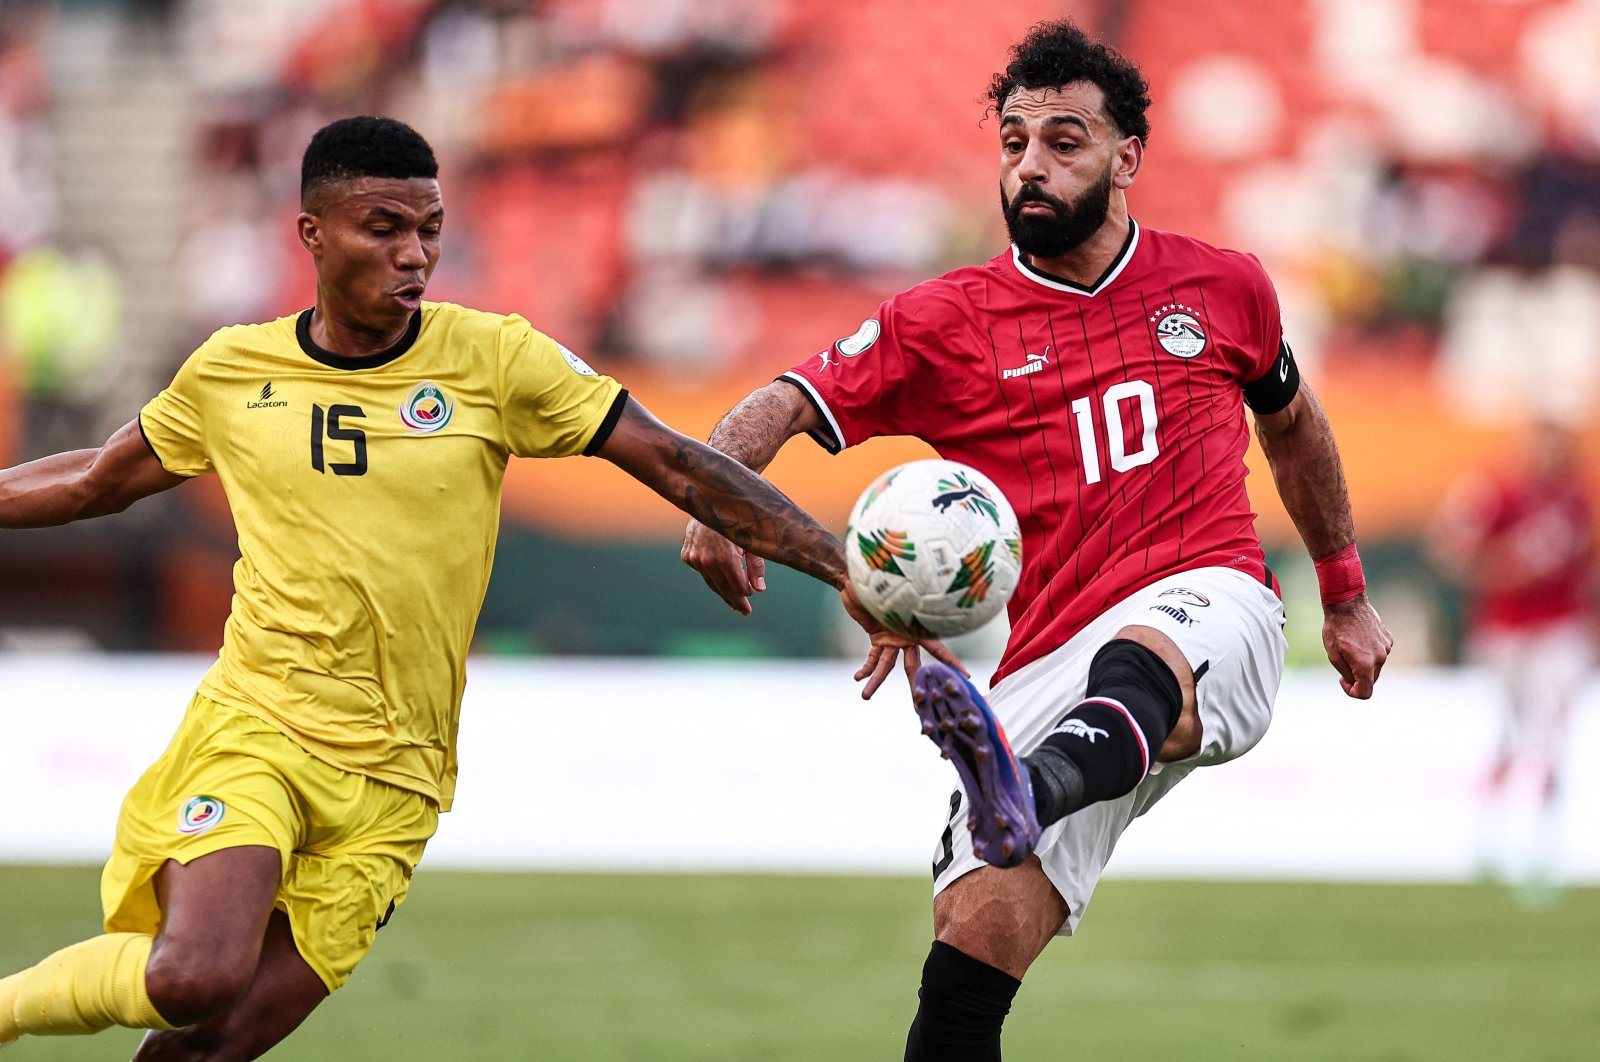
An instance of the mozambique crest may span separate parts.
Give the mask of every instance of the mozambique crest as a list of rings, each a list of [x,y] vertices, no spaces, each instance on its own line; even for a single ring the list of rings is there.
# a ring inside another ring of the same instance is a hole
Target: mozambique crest
[[[431,434],[443,429],[450,421],[453,415],[453,400],[433,381],[429,380],[416,384],[399,407],[400,420],[409,430],[408,434],[415,435]]]
[[[199,835],[209,831],[221,822],[226,812],[226,807],[223,801],[213,797],[201,795],[190,798],[179,810],[177,829],[180,834],[187,836]]]
[[[1207,345],[1207,336],[1200,322],[1201,311],[1189,306],[1174,303],[1161,306],[1149,319],[1153,324],[1156,340],[1166,352],[1180,358],[1192,358],[1203,352]]]

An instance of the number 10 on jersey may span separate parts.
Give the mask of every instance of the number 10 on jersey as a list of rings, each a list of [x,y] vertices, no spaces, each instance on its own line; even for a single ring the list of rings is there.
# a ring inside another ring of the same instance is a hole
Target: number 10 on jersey
[[[1111,470],[1124,472],[1152,463],[1160,453],[1157,438],[1157,408],[1152,385],[1144,380],[1129,380],[1111,386],[1103,394],[1101,404],[1108,445]],[[1071,400],[1071,411],[1077,426],[1085,482],[1090,485],[1100,483],[1103,477],[1096,435],[1092,399],[1085,397]],[[1122,410],[1125,402],[1137,402],[1142,430],[1137,451],[1128,451],[1128,433]]]

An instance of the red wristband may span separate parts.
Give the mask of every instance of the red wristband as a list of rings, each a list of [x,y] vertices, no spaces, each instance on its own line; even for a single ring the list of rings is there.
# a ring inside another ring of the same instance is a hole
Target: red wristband
[[[1366,585],[1362,567],[1356,544],[1351,544],[1335,552],[1314,560],[1322,602],[1324,606],[1345,602],[1366,593]]]

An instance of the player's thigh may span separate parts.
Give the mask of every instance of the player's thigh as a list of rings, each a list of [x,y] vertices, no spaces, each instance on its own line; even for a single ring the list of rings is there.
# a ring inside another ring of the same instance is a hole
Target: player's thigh
[[[156,875],[155,886],[162,918],[147,968],[146,986],[152,1003],[170,1023],[182,1025],[206,1018],[233,1004],[255,976],[281,876],[282,861],[278,850],[264,846],[242,846],[212,852],[184,864],[170,860]]]
[[[133,1062],[232,1062],[256,1058],[290,1035],[330,993],[320,976],[301,957],[295,945],[288,917],[281,911],[273,911],[267,926],[259,962],[254,976],[243,996],[221,1016],[179,1030],[152,1032],[145,1037]]]
[[[1115,611],[1127,624],[1164,635],[1165,648],[1175,648],[1189,667],[1199,734],[1186,737],[1182,756],[1165,756],[1161,759],[1209,766],[1233,759],[1251,750],[1266,734],[1282,677],[1287,650],[1282,602],[1270,588],[1236,569],[1205,568],[1169,577],[1133,595]]]
[[[102,898],[107,932],[165,933],[172,940],[173,915],[163,910],[166,903],[181,905],[184,936],[205,940],[195,958],[216,954],[217,943],[204,929],[255,933],[247,947],[256,946],[290,853],[295,849],[303,825],[293,784],[265,750],[286,739],[267,724],[197,697],[165,754],[137,782],[122,804],[112,853],[102,875]]]
[[[353,776],[353,791],[339,794],[312,792],[311,800],[330,799],[317,810],[320,821],[334,825],[324,831],[315,831],[306,845],[293,856],[278,902],[287,916],[298,952],[331,992],[342,986],[371,948],[377,934],[405,900],[416,867],[437,826],[438,807],[425,797],[369,778]]]

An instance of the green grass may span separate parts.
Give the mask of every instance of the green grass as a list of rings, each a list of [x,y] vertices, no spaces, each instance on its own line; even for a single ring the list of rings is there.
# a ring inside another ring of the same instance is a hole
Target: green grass
[[[465,874],[425,871],[354,980],[272,1056],[313,1062],[400,1062],[404,1060],[827,1060],[898,1060],[928,939],[927,883],[919,879]],[[1076,940],[1055,942],[1030,975],[1007,1026],[1007,1062],[1039,1059],[1502,1060],[1600,1059],[1600,889],[1570,891],[1545,910],[1522,910],[1502,889],[1110,881],[1102,888]],[[0,970],[9,972],[66,943],[97,932],[97,874],[89,869],[0,867]],[[94,1039],[29,1040],[6,1055],[6,1062],[127,1060],[138,1035],[115,1029]]]

